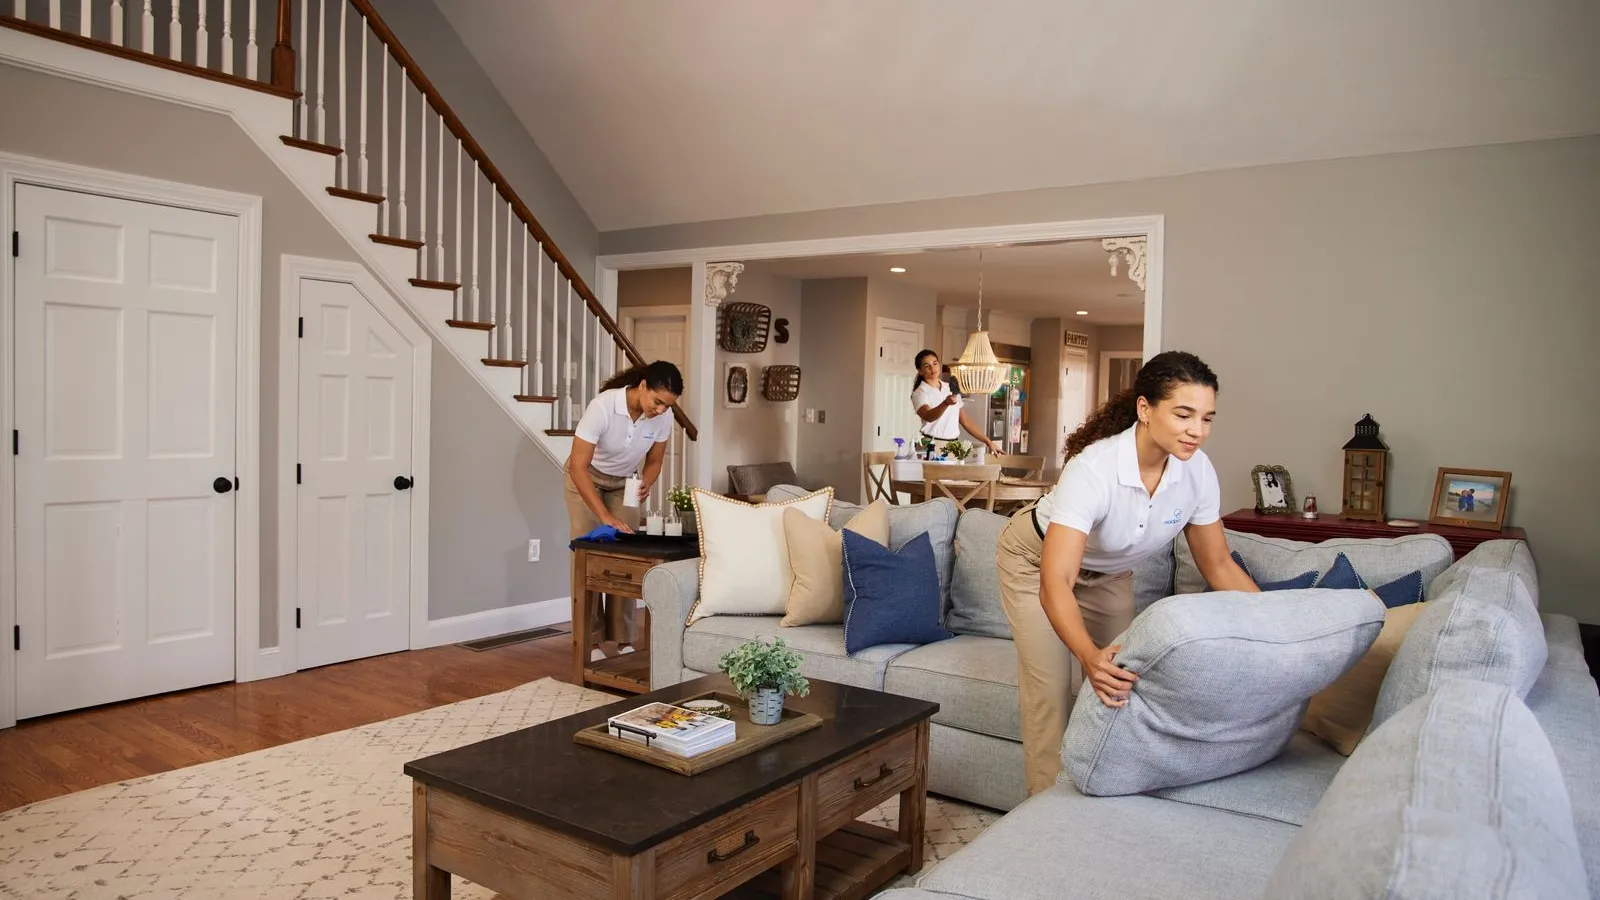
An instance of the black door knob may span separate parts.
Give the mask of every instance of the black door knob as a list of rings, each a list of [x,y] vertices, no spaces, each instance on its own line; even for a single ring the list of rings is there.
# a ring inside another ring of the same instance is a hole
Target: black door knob
[[[398,490],[406,490],[412,487],[414,483],[412,479],[405,476],[397,476],[394,480],[394,487]]]
[[[213,480],[213,490],[221,495],[229,492],[233,489],[233,480],[227,477],[219,477]]]

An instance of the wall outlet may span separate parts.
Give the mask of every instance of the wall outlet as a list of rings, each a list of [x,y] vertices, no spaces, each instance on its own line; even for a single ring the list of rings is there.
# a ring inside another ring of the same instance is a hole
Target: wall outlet
[[[826,424],[826,414],[825,410],[819,409],[816,412],[816,420],[818,424]]]
[[[539,539],[530,539],[528,543],[528,562],[532,563],[540,561],[541,548]]]

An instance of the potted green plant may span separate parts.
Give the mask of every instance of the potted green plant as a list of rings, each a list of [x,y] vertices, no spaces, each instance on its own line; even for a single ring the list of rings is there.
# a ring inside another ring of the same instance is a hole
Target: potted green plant
[[[697,533],[695,510],[691,487],[679,485],[669,489],[666,495],[667,502],[677,511],[679,520],[683,523],[684,534]]]
[[[947,455],[958,462],[965,463],[972,452],[972,447],[964,441],[958,439],[954,439],[945,443],[942,448]]]
[[[758,639],[749,641],[724,654],[717,665],[726,673],[734,688],[748,702],[750,720],[757,725],[775,725],[781,720],[785,696],[806,696],[809,692],[809,682],[800,672],[803,656],[788,646],[782,638],[775,638],[771,643]]]

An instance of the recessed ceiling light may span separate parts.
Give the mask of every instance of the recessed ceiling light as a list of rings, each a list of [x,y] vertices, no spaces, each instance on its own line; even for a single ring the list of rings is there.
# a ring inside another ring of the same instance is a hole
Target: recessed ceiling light
[[[1089,315],[1089,312],[1085,310],[1077,310],[1075,315],[1084,316]]]
[[[906,269],[903,267],[896,266],[889,269],[891,273],[901,274],[906,272]]]

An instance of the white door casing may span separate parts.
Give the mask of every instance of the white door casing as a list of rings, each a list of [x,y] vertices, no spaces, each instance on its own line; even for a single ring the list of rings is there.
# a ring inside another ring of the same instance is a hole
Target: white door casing
[[[863,450],[890,450],[895,448],[894,438],[899,437],[912,444],[917,440],[922,423],[911,403],[911,395],[916,383],[915,356],[924,346],[923,324],[879,317],[876,321],[875,340],[875,367],[873,379],[873,396],[869,445]]]
[[[1089,396],[1088,359],[1086,352],[1069,349],[1063,352],[1063,371],[1061,377],[1058,412],[1059,434],[1054,438],[1054,447],[1036,449],[1048,449],[1047,453],[1042,454],[1051,460],[1050,467],[1058,469],[1064,464],[1064,439],[1078,428],[1087,418],[1090,412]]]
[[[362,265],[287,255],[281,265],[278,527],[278,664],[284,672],[427,645],[429,454],[432,343],[427,333]],[[396,476],[411,478],[411,488],[396,488]]]
[[[1100,369],[1097,384],[1097,408],[1110,398],[1114,369],[1126,374],[1125,383],[1119,382],[1118,390],[1131,386],[1133,377],[1142,363],[1143,355],[1142,351],[1103,351],[1099,354],[1100,360]]]
[[[689,306],[630,307],[620,310],[620,326],[644,361],[665,360],[674,363],[686,377],[689,370],[688,334]],[[672,485],[686,480],[681,448],[686,442],[676,430],[673,439],[668,441],[661,474],[652,493],[651,504],[664,504],[666,491]],[[627,365],[619,349],[617,354],[619,371]]]
[[[23,651],[16,655],[8,639],[0,650],[0,728],[41,711],[123,699],[200,683],[254,678],[254,666],[241,649],[256,642],[258,586],[257,378],[244,376],[258,365],[259,198],[0,154],[3,230],[19,233],[20,256],[6,257],[0,295],[0,427],[19,429],[19,456],[0,472],[0,496],[15,498],[0,519],[0,571],[17,574],[0,580],[0,626],[10,626],[20,611]],[[238,479],[241,490],[218,495],[211,482]],[[39,598],[19,610],[18,597]]]

